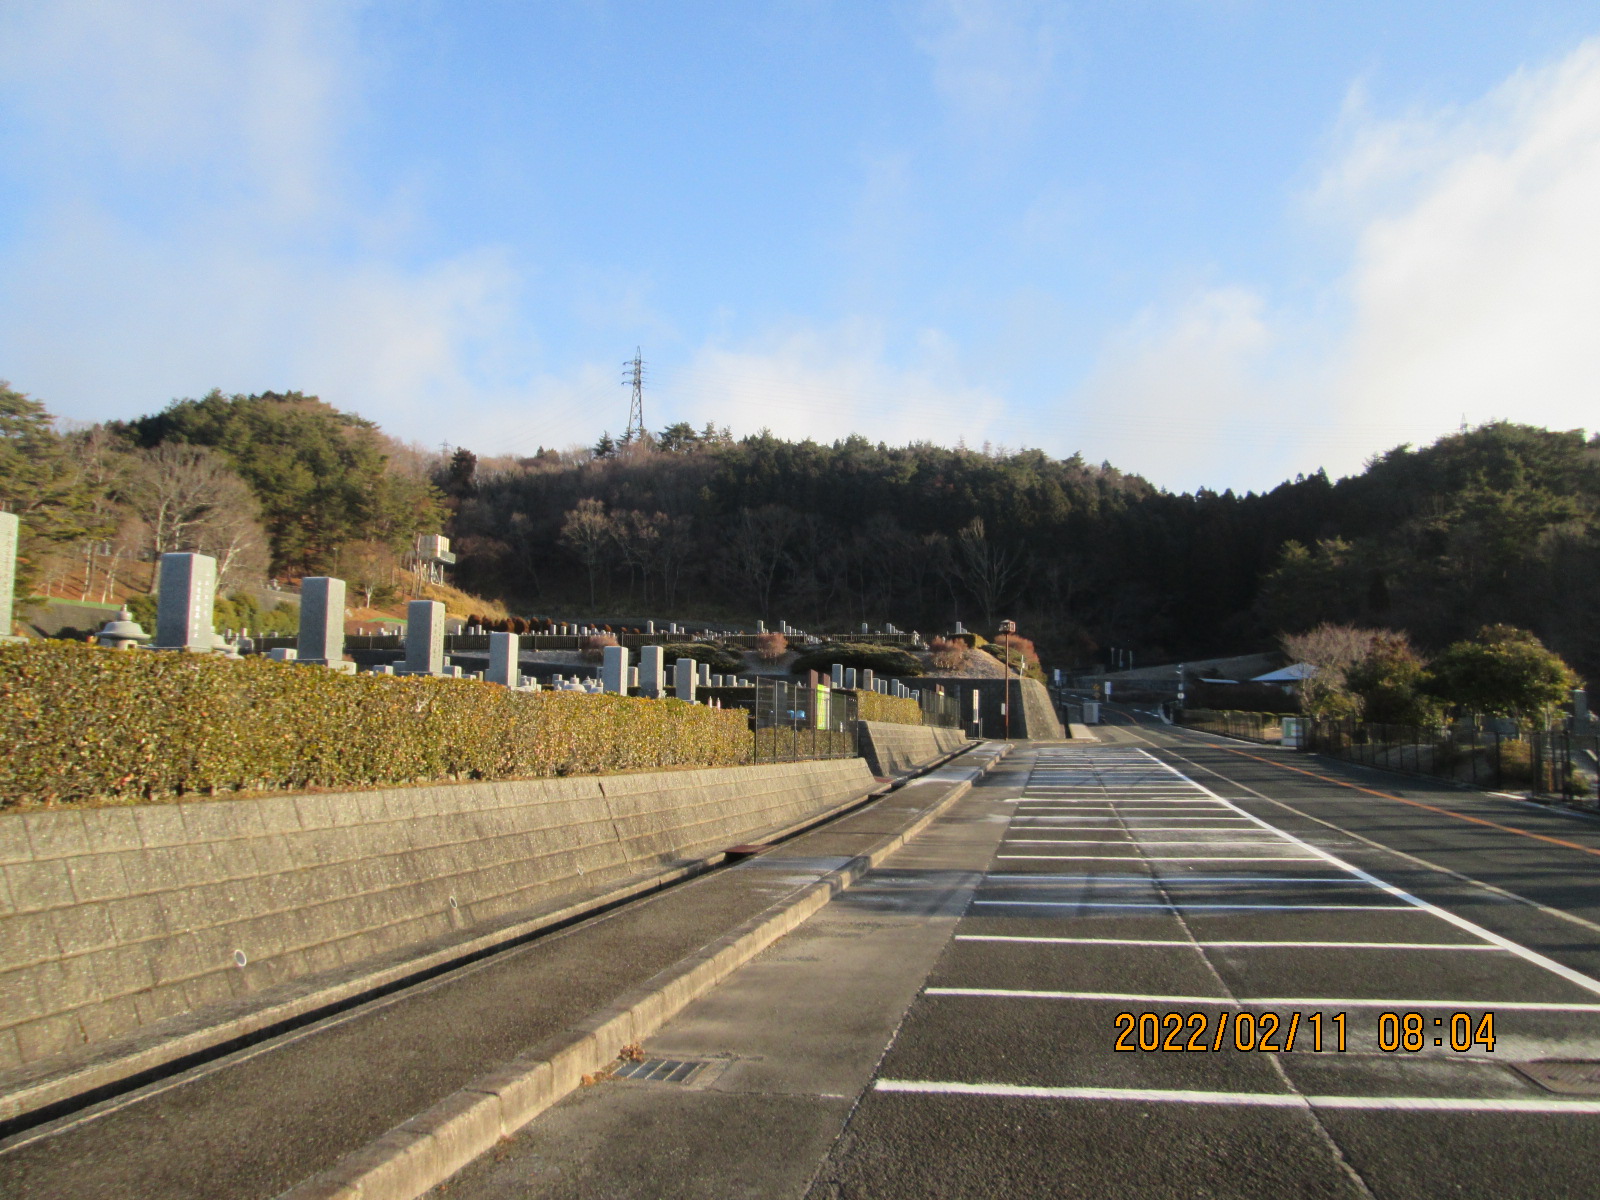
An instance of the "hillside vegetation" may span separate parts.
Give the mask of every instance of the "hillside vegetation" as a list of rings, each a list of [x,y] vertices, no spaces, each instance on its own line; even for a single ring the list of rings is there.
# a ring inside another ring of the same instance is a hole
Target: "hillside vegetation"
[[[1360,474],[1334,482],[1319,471],[1260,494],[1172,493],[1109,466],[1039,452],[874,444],[856,436],[825,444],[676,426],[628,447],[605,440],[594,450],[481,460],[465,449],[433,457],[397,444],[369,422],[302,394],[202,397],[133,422],[59,435],[39,403],[0,387],[0,504],[25,516],[27,573],[95,579],[98,560],[83,547],[205,550],[246,571],[340,573],[369,604],[396,581],[396,560],[416,532],[448,532],[461,559],[451,582],[519,613],[641,613],[783,619],[814,629],[843,631],[861,620],[945,633],[958,619],[987,632],[1013,617],[1052,666],[1102,662],[1107,644],[1132,649],[1141,662],[1272,647],[1278,637],[1332,622],[1399,630],[1429,654],[1498,623],[1530,630],[1588,677],[1600,676],[1600,635],[1585,611],[1600,579],[1600,438],[1499,422],[1380,455]],[[163,507],[162,481],[189,480],[195,494]]]

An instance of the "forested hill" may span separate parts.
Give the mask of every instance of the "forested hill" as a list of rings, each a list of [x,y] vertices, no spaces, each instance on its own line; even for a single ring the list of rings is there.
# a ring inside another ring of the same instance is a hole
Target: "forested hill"
[[[1600,439],[1499,422],[1382,456],[1362,474],[1333,483],[1320,473],[1283,484],[1265,494],[1171,494],[1113,469],[1031,451],[1001,455],[923,445],[893,448],[853,438],[827,445],[671,431],[656,443],[575,461],[569,456],[478,464],[463,452],[437,478],[447,493],[467,587],[532,597],[581,595],[612,611],[666,605],[676,610],[715,609],[815,623],[891,619],[905,627],[946,628],[957,617],[982,626],[1011,615],[1059,662],[1092,663],[1108,644],[1132,648],[1145,660],[1270,646],[1277,634],[1332,619],[1407,629],[1421,645],[1440,647],[1493,621],[1530,627],[1584,672],[1600,678],[1600,643],[1586,614],[1600,576]]]
[[[1600,635],[1589,611],[1600,590],[1600,439],[1500,422],[1380,456],[1361,474],[1333,483],[1320,472],[1259,494],[1172,494],[1112,468],[1029,450],[1006,454],[923,444],[894,448],[853,437],[828,445],[675,426],[632,446],[481,460],[463,449],[446,458],[396,444],[370,423],[305,395],[205,396],[135,422],[55,434],[43,405],[0,385],[0,506],[25,515],[24,578],[84,577],[84,545],[198,549],[227,558],[230,574],[331,572],[347,578],[370,599],[394,583],[413,534],[446,528],[460,557],[456,582],[527,615],[617,613],[783,619],[820,629],[888,620],[927,632],[1015,617],[1052,664],[1087,665],[1124,646],[1145,662],[1270,647],[1278,636],[1330,619],[1407,630],[1423,650],[1438,649],[1492,621],[1529,628],[1589,678],[1600,680]]]

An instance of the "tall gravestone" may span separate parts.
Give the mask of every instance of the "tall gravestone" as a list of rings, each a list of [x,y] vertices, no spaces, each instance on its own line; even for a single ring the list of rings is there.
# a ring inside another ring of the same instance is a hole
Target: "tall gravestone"
[[[844,687],[844,673],[845,669],[842,664],[835,663],[831,665],[830,672],[830,685],[834,687]]]
[[[331,665],[344,662],[344,619],[346,596],[345,580],[329,577],[308,577],[302,580],[298,651],[298,661]]]
[[[680,657],[675,664],[675,694],[678,699],[693,702],[695,699],[698,676],[696,661],[687,657]]]
[[[857,675],[858,673],[856,668],[845,668],[844,673],[843,687],[847,690],[854,690],[857,686]]]
[[[441,602],[426,600],[415,600],[408,603],[405,645],[406,653],[403,668],[405,674],[439,675],[444,673],[445,606]]]
[[[860,686],[862,690],[868,691],[872,691],[876,690],[876,683],[873,669],[862,669],[860,673]]]
[[[14,615],[14,595],[17,549],[20,532],[19,518],[14,513],[0,512],[0,642],[11,638]]]
[[[213,624],[216,587],[216,560],[209,556],[192,553],[167,553],[162,555],[159,567],[159,594],[155,648],[201,652],[211,652],[215,643]]]
[[[666,672],[664,662],[664,650],[660,645],[645,646],[641,651],[639,687],[645,696],[659,697],[664,694],[666,686]]]
[[[487,681],[513,688],[519,687],[521,683],[520,670],[520,635],[513,633],[491,632],[489,636],[489,666],[485,677]]]
[[[629,650],[622,646],[608,646],[603,648],[603,656],[601,677],[603,690],[608,693],[619,694],[626,694],[628,681],[629,659]]]

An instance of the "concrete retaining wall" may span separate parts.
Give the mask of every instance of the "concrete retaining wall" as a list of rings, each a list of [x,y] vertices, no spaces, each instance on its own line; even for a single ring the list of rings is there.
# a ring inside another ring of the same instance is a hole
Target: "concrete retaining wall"
[[[966,744],[967,739],[961,730],[880,722],[862,722],[861,752],[873,774],[886,777],[900,774],[940,756],[951,752]]]
[[[661,872],[822,813],[876,787],[863,759],[600,777],[419,787],[0,816],[0,1071],[138,1030],[157,1021],[434,940],[607,884]]]
[[[981,736],[987,738],[1040,739],[1064,739],[1067,735],[1057,716],[1048,690],[1036,680],[1028,679],[1004,679],[976,679],[953,677],[925,676],[907,682],[916,687],[942,685],[946,695],[957,696],[963,721],[970,721],[972,692],[980,694]],[[1009,696],[1011,709],[1008,729],[1001,707]]]

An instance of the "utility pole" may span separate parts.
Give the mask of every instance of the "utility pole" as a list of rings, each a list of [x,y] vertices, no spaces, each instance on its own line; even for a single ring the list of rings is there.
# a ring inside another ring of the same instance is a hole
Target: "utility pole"
[[[645,428],[643,414],[643,397],[644,365],[641,355],[640,348],[636,347],[636,353],[633,359],[623,363],[625,369],[622,386],[632,386],[632,392],[628,422],[621,442],[625,445],[631,444],[636,440],[642,440],[645,434]]]

